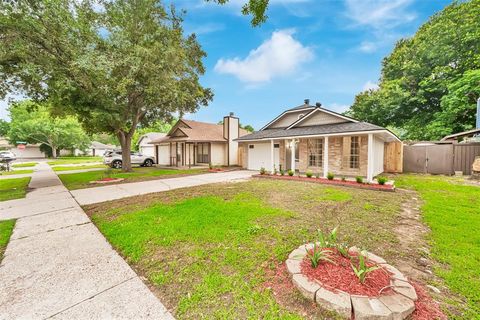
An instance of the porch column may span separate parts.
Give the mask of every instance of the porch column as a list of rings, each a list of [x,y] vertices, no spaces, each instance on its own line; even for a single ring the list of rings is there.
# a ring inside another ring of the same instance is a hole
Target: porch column
[[[291,142],[291,169],[294,173],[295,171],[295,143],[295,139],[292,139]]]
[[[371,134],[368,134],[368,147],[367,158],[368,156],[367,163],[367,182],[372,182],[373,180],[374,161],[373,142],[373,134],[369,133]]]
[[[326,178],[327,178],[328,172],[329,170],[328,166],[329,158],[328,149],[329,151],[329,139],[327,135],[324,139],[324,143],[323,158],[323,177]]]
[[[270,171],[272,175],[274,172],[274,141],[272,138],[271,142],[270,151],[270,160],[271,162]]]

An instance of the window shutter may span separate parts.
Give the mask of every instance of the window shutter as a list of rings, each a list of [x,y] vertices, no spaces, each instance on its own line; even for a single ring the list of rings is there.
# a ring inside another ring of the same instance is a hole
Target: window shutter
[[[349,168],[350,149],[351,143],[351,139],[348,135],[347,137],[343,137],[342,146],[342,168]]]

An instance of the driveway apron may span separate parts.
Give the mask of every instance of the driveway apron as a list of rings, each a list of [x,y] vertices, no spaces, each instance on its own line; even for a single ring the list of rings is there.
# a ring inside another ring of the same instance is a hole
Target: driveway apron
[[[24,199],[0,202],[0,220],[17,219],[16,225],[0,266],[0,319],[173,319],[172,316],[124,260],[120,257],[90,220],[50,167],[42,162],[33,175],[29,186],[31,190]]]

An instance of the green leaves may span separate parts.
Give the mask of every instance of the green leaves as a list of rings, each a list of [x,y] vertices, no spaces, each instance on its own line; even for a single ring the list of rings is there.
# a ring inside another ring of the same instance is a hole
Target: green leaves
[[[328,262],[333,264],[337,264],[332,260],[333,253],[330,250],[326,249],[321,246],[317,246],[317,244],[314,244],[313,249],[310,249],[310,250],[306,248],[306,258],[310,260],[312,268],[317,268],[320,262]]]
[[[369,266],[368,266],[366,262],[366,258],[367,252],[363,250],[358,256],[358,264],[357,268],[352,262],[351,266],[355,274],[358,278],[362,285],[365,281],[368,274],[380,268],[380,267],[375,265]]]

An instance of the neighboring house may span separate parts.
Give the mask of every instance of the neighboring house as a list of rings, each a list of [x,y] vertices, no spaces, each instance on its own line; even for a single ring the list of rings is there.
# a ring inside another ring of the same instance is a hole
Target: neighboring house
[[[144,155],[149,156],[156,158],[155,146],[149,142],[162,138],[166,136],[166,133],[162,133],[152,132],[151,133],[147,133],[143,135],[139,138],[138,145],[138,149],[140,153]]]
[[[0,150],[8,150],[15,154],[18,159],[27,159],[42,158],[46,158],[46,154],[40,150],[40,144],[29,144],[16,146],[10,144],[6,138],[0,136]]]
[[[90,146],[89,147],[85,152],[86,155],[95,156],[103,156],[106,150],[113,150],[117,148],[115,145],[104,144],[100,142],[96,141],[92,141]]]
[[[223,118],[223,124],[214,124],[189,120],[180,119],[164,137],[153,140],[151,144],[155,145],[155,156],[159,165],[176,166],[212,165],[221,166],[229,166],[238,165],[238,144],[234,139],[243,136],[249,132],[239,127],[239,119],[232,114]]]
[[[338,176],[365,176],[368,181],[372,181],[374,176],[384,172],[384,154],[385,144],[401,141],[392,132],[380,126],[356,120],[321,107],[320,102],[313,106],[306,99],[303,105],[285,111],[270,122],[259,131],[241,137],[235,140],[239,142],[240,165],[251,170],[258,170],[263,167],[271,172],[275,169],[292,170],[297,170],[301,172],[311,171],[325,177],[331,172]]]

